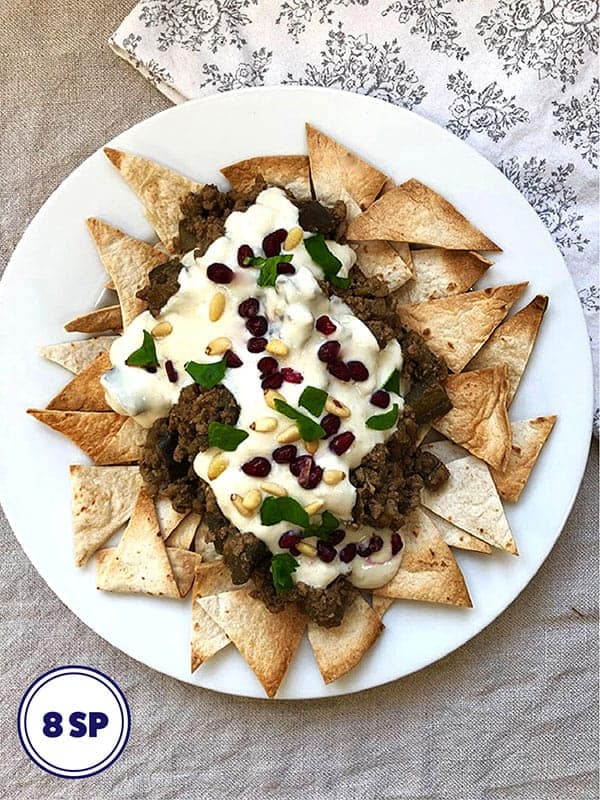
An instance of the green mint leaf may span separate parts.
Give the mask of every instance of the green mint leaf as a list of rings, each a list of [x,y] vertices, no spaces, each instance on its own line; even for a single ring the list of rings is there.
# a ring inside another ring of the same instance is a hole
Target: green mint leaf
[[[329,278],[330,283],[335,287],[343,289],[347,289],[351,286],[351,281],[350,277],[341,277],[334,275]]]
[[[388,378],[383,386],[383,389],[394,393],[400,396],[400,388],[399,384],[400,374],[398,369],[394,369]]]
[[[270,570],[272,575],[274,588],[277,594],[281,594],[290,590],[293,586],[292,573],[296,571],[298,567],[298,562],[288,553],[280,553],[272,557]]]
[[[226,369],[226,360],[223,359],[219,361],[205,364],[198,363],[193,361],[187,362],[184,366],[186,371],[196,383],[207,389],[211,389],[222,381],[225,375]]]
[[[327,541],[331,538],[331,533],[339,527],[340,522],[331,512],[325,511],[321,517],[321,522],[318,524],[310,524],[305,530],[302,538],[308,538],[312,536]]]
[[[321,389],[311,386],[307,386],[303,391],[299,399],[299,405],[305,408],[314,416],[320,416],[323,410],[327,397],[327,392]]]
[[[398,418],[399,408],[398,404],[394,404],[393,407],[389,411],[382,414],[369,417],[366,421],[366,426],[371,429],[376,430],[386,430],[394,426]]]
[[[257,284],[262,287],[269,286],[275,286],[278,275],[276,266],[280,263],[289,263],[292,259],[292,255],[279,255],[267,258],[262,257],[244,258],[244,264],[257,267],[261,270],[257,280]]]
[[[131,366],[142,367],[151,366],[158,367],[159,363],[157,357],[155,345],[153,338],[146,330],[143,330],[143,342],[142,346],[131,354],[125,361],[126,365]]]
[[[262,524],[268,526],[276,524],[284,520],[300,527],[304,528],[309,525],[309,516],[299,502],[288,496],[284,497],[269,497],[265,499],[261,507],[260,515]]]
[[[228,452],[235,451],[239,444],[247,438],[249,434],[244,430],[222,423],[211,421],[208,425],[208,439],[209,447],[217,447]]]
[[[304,246],[314,262],[322,268],[325,278],[333,285],[339,288],[348,288],[350,284],[350,278],[346,278],[338,277],[338,273],[342,266],[342,262],[330,251],[322,234],[318,234],[304,240]]]
[[[285,416],[295,421],[301,436],[304,441],[315,441],[325,435],[325,431],[320,425],[285,402],[276,398],[274,402],[277,410]]]

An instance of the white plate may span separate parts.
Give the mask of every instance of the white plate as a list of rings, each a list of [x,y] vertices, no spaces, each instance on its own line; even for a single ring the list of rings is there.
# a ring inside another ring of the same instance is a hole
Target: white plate
[[[475,606],[470,610],[407,602],[398,603],[385,615],[386,630],[358,667],[345,678],[325,688],[305,640],[278,694],[282,698],[310,698],[353,692],[393,680],[435,662],[477,634],[509,605],[534,575],[556,541],[576,494],[585,464],[591,428],[592,382],[588,340],[576,292],[560,255],[539,218],[518,192],[492,165],[453,135],[412,113],[371,98],[315,88],[272,88],[228,93],[174,107],[147,120],[112,140],[111,145],[154,158],[202,181],[219,181],[218,167],[252,155],[305,152],[304,121],[309,120],[400,181],[413,176],[435,188],[504,249],[487,277],[487,284],[530,280],[526,303],[537,293],[548,294],[550,303],[538,342],[512,410],[513,420],[556,412],[560,418],[518,506],[506,509],[521,552],[519,559],[500,553],[487,557],[457,551]],[[152,234],[133,195],[100,151],[81,165],[48,200],[26,231],[7,269],[0,291],[0,362],[0,493],[10,524],[31,561],[55,593],[83,621],[113,645],[151,667],[184,681],[228,693],[263,697],[261,686],[232,646],[191,675],[188,668],[189,603],[98,593],[92,564],[77,570],[72,561],[68,464],[86,462],[77,448],[24,413],[27,406],[42,407],[68,379],[68,373],[36,355],[36,346],[64,340],[63,323],[94,305],[106,280],[83,219],[96,215],[136,236],[150,238]]]

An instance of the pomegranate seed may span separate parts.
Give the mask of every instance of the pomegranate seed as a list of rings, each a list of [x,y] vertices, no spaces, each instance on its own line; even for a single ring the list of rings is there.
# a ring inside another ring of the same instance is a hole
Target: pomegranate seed
[[[167,360],[165,363],[165,368],[168,378],[171,383],[176,383],[178,379],[178,374],[171,360]]]
[[[242,465],[242,471],[246,474],[252,477],[265,477],[271,472],[271,465],[268,459],[261,457],[255,457]]]
[[[319,348],[317,353],[319,360],[325,363],[330,363],[337,360],[341,349],[341,344],[337,341],[333,340],[322,344]]]
[[[247,267],[251,265],[244,263],[245,259],[249,258],[250,259],[254,257],[254,253],[251,247],[246,244],[244,244],[239,247],[237,255],[237,262],[240,267]]]
[[[364,540],[359,542],[356,547],[356,551],[358,555],[364,558],[368,557],[371,553],[370,545],[369,540]]]
[[[243,363],[239,356],[232,350],[228,350],[225,354],[225,358],[227,367],[232,368],[237,368],[242,367]]]
[[[259,301],[255,298],[248,298],[241,302],[238,307],[238,314],[244,318],[248,318],[256,316],[259,310]]]
[[[397,555],[401,550],[403,546],[403,543],[399,533],[396,532],[391,535],[391,552],[393,556]]]
[[[278,367],[278,363],[276,359],[270,356],[265,356],[260,359],[257,363],[257,367],[263,376],[271,374],[277,371]]]
[[[287,237],[287,231],[284,229],[277,229],[277,230],[268,235],[263,239],[262,246],[266,257],[272,257],[280,254],[283,243]]]
[[[261,386],[263,390],[271,389],[275,390],[280,388],[282,385],[284,380],[282,374],[278,372],[275,372],[264,377],[261,382]]]
[[[380,408],[385,408],[389,405],[390,401],[390,396],[388,392],[384,390],[380,389],[373,393],[370,399],[370,403]]]
[[[299,531],[290,530],[281,535],[278,542],[280,547],[284,549],[289,549],[293,547],[298,544],[302,537],[302,533]]]
[[[328,364],[327,369],[330,374],[342,381],[347,382],[350,380],[351,376],[350,370],[346,363],[341,360],[335,360]]]
[[[297,451],[297,446],[289,444],[291,445],[286,445],[276,448],[272,453],[273,460],[280,464],[292,462],[296,457]]]
[[[369,377],[369,372],[366,366],[361,361],[353,360],[346,363],[350,373],[350,375],[353,380],[359,382],[366,381]]]
[[[281,368],[281,374],[284,380],[289,383],[298,384],[302,383],[304,379],[301,373],[293,369],[288,367]]]
[[[300,551],[294,546],[293,545],[290,549],[290,553],[294,556],[296,557],[300,555]]]
[[[324,563],[329,563],[335,559],[337,552],[333,546],[325,541],[319,540],[317,543],[317,553],[319,557]]]
[[[323,473],[323,469],[319,466],[314,465],[311,469],[307,478],[305,480],[301,477],[298,478],[298,482],[303,488],[308,489],[312,489],[316,488],[321,481]]]
[[[143,368],[150,374],[155,374],[157,371],[157,367],[153,365],[148,365]]]
[[[357,549],[356,544],[351,542],[344,546],[339,552],[339,556],[340,560],[344,563],[348,563],[353,560],[356,555]]]
[[[327,414],[321,419],[320,424],[326,434],[321,438],[326,439],[333,435],[337,433],[340,427],[341,423],[341,419],[333,414]]]
[[[369,541],[370,552],[373,553],[377,552],[381,550],[383,546],[383,539],[378,535],[372,535]]]
[[[315,460],[309,455],[304,455],[292,460],[290,464],[290,471],[296,478],[304,475],[308,476]]]
[[[210,265],[207,269],[207,277],[213,282],[221,284],[228,284],[233,280],[234,274],[230,268],[224,264],[216,262]]]
[[[327,315],[321,315],[316,321],[315,326],[318,331],[324,335],[329,336],[337,330],[337,326],[333,322]]]
[[[263,337],[253,337],[248,340],[247,344],[247,348],[249,352],[254,353],[264,352],[267,344],[267,339]]]
[[[266,317],[262,316],[254,316],[249,318],[246,322],[245,326],[248,331],[254,336],[263,336],[266,332],[268,327],[268,323]]]
[[[329,445],[330,450],[337,455],[341,455],[346,452],[355,441],[355,435],[347,430],[346,432],[339,434],[332,439]]]
[[[341,529],[333,531],[330,535],[330,542],[332,545],[336,545],[340,543],[345,537],[345,531]]]
[[[277,264],[277,275],[284,275],[289,274],[287,275],[295,274],[296,270],[294,266],[290,263],[286,262],[281,262]]]

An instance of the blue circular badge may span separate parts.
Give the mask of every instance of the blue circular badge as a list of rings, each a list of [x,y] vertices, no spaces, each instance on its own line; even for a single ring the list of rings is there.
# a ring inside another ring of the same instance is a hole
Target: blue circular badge
[[[28,756],[38,767],[55,776],[70,779],[90,777],[108,768],[120,757],[128,741],[131,724],[131,714],[124,694],[114,681],[102,672],[86,666],[69,665],[53,669],[37,678],[26,691],[20,703],[18,714],[18,731],[21,743]]]

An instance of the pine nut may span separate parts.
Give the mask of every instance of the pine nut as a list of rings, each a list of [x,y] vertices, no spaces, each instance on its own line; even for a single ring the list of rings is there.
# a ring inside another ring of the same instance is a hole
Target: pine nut
[[[227,337],[218,337],[209,343],[205,349],[205,353],[208,355],[219,355],[223,354],[232,348],[232,341]]]
[[[242,497],[238,494],[232,494],[230,497],[232,503],[238,512],[243,516],[247,517],[251,517],[254,512],[248,509],[243,505],[243,501]]]
[[[296,546],[299,552],[300,552],[306,556],[314,558],[317,554],[316,548],[309,544],[305,542],[299,542]]]
[[[264,392],[265,403],[272,409],[276,411],[275,400],[277,399],[285,402],[284,396],[275,390],[270,389]]]
[[[318,449],[320,444],[320,440],[315,440],[308,442],[304,441],[304,446],[307,452],[312,455],[316,453]]]
[[[282,444],[286,444],[295,442],[300,440],[301,438],[297,425],[294,423],[283,431],[277,438],[277,442]]]
[[[288,495],[288,493],[286,489],[278,484],[266,482],[261,484],[260,487],[263,491],[271,495],[278,497],[284,497]]]
[[[309,504],[304,507],[304,511],[310,516],[311,516],[317,513],[323,508],[324,504],[323,500],[316,500]]]
[[[292,227],[289,231],[283,245],[283,249],[288,251],[293,249],[302,241],[303,237],[303,232],[302,228],[298,227]]]
[[[172,332],[173,328],[171,324],[167,321],[160,322],[152,328],[151,333],[152,337],[159,338],[164,337],[168,335]]]
[[[226,299],[224,294],[221,292],[217,292],[212,298],[209,305],[209,318],[212,322],[219,320],[222,315],[225,308]]]
[[[345,473],[340,470],[331,469],[329,470],[325,470],[323,474],[323,481],[328,485],[335,486],[345,478]]]
[[[250,489],[242,499],[242,504],[244,508],[250,511],[255,511],[260,505],[262,500],[262,496],[261,492],[257,489]]]
[[[208,467],[207,475],[210,480],[213,480],[219,476],[229,465],[229,459],[221,453],[219,453],[213,457]]]
[[[325,405],[325,410],[330,413],[341,418],[348,418],[351,416],[351,412],[349,408],[339,401],[328,395]]]
[[[278,426],[278,422],[275,418],[271,417],[264,417],[256,420],[250,424],[250,429],[251,429],[257,432],[272,432],[276,430]]]
[[[289,349],[287,345],[283,342],[277,339],[272,339],[266,344],[265,350],[269,353],[273,355],[281,356],[285,356],[289,353]]]

